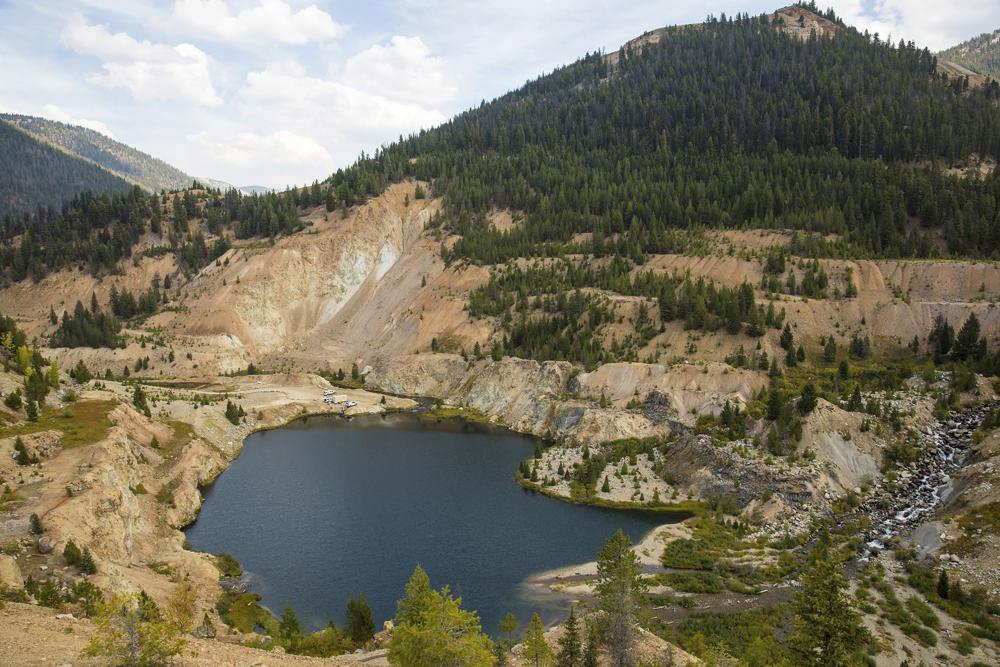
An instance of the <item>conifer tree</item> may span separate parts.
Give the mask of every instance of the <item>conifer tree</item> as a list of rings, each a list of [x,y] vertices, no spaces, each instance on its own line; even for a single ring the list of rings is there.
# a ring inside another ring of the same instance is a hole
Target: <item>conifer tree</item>
[[[526,660],[531,667],[546,667],[551,664],[552,658],[551,650],[544,636],[544,627],[538,614],[534,613],[526,631],[524,656]]]
[[[802,579],[802,590],[796,595],[793,607],[795,613],[793,633],[788,642],[798,664],[819,667],[834,667],[864,664],[864,652],[870,637],[846,592],[847,584],[837,555],[833,552],[829,533],[823,530],[817,544],[810,553]]]
[[[575,607],[571,607],[570,614],[563,628],[563,633],[558,642],[559,648],[556,658],[557,667],[581,667],[583,654],[577,618],[575,612]]]
[[[614,667],[630,667],[634,662],[635,630],[641,608],[646,585],[642,578],[638,558],[632,550],[631,540],[619,529],[599,552],[597,559],[598,581],[595,588],[601,610],[607,614],[606,644]]]
[[[351,597],[347,603],[346,622],[346,629],[353,642],[357,645],[363,644],[373,637],[375,628],[371,610],[363,592],[356,599]]]

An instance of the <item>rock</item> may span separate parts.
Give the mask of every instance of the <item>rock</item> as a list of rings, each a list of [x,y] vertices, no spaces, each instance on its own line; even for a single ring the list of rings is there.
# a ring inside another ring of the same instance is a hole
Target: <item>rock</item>
[[[48,536],[40,536],[36,542],[36,548],[39,554],[48,554],[52,552],[54,545],[52,539]]]
[[[22,575],[16,561],[12,556],[0,554],[0,585],[16,588],[22,588],[24,584]]]
[[[70,613],[64,613],[62,614],[58,614],[54,617],[58,620],[67,620],[72,621],[76,620],[75,616]]]
[[[195,637],[207,639],[211,639],[216,637],[216,631],[207,613],[205,613],[201,625],[194,629],[192,633]]]

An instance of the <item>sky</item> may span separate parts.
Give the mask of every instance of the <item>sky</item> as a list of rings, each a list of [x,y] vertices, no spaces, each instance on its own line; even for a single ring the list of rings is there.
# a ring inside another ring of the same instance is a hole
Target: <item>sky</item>
[[[757,14],[777,8],[782,3],[718,0],[709,4],[688,0],[382,0],[76,0],[0,0],[0,112],[24,113],[91,127],[174,165],[192,175],[223,180],[233,184],[278,187],[313,182],[402,135],[431,126],[589,52],[616,49],[624,42],[656,26],[703,21],[707,12]],[[898,41],[901,37],[936,51],[1000,26],[1000,0],[964,0],[955,4],[932,0],[830,0],[816,4],[833,7],[848,23]]]

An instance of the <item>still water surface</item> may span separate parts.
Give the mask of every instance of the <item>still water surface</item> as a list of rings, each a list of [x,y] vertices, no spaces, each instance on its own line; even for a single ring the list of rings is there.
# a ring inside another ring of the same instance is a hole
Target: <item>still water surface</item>
[[[251,590],[263,595],[263,604],[276,613],[291,604],[306,626],[315,629],[332,620],[341,625],[348,597],[364,591],[378,626],[395,614],[395,605],[414,566],[421,563],[436,588],[446,585],[463,598],[464,607],[479,610],[485,631],[497,635],[499,618],[511,610],[523,624],[537,610],[548,623],[565,611],[566,603],[523,583],[530,575],[554,568],[593,560],[604,541],[620,527],[636,541],[657,525],[670,521],[669,515],[606,510],[568,504],[522,489],[512,480],[519,461],[532,455],[535,440],[504,430],[455,422],[435,424],[410,413],[352,419],[310,418],[281,429],[250,435],[238,460],[207,490],[203,510],[186,535],[195,549],[215,553],[228,552],[238,559],[252,580]]]

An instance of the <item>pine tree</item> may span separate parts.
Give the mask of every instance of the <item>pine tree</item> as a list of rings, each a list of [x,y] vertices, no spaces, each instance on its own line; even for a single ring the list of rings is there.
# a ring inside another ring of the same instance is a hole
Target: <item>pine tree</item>
[[[773,381],[768,397],[767,410],[766,415],[768,420],[775,421],[781,418],[785,406],[784,399],[781,389]]]
[[[46,372],[46,381],[49,387],[53,389],[58,389],[60,382],[59,369],[56,361],[52,360],[49,367]]]
[[[810,554],[802,578],[802,590],[796,595],[794,603],[794,632],[788,641],[798,664],[819,667],[835,667],[864,664],[865,652],[870,636],[846,592],[847,583],[836,555],[832,551],[829,533],[824,531]]]
[[[240,424],[240,408],[236,404],[231,401],[227,401],[227,404],[225,412],[225,416],[228,421],[235,425]]]
[[[362,591],[356,601],[352,596],[348,602],[346,616],[346,631],[356,645],[363,644],[373,637],[375,627],[371,609]]]
[[[985,347],[980,339],[980,324],[978,319],[973,311],[969,316],[963,325],[957,336],[951,354],[956,358],[960,360],[973,359],[978,359],[985,351]]]
[[[88,547],[85,546],[82,551],[79,564],[80,572],[85,575],[91,575],[96,573],[97,569],[91,553]]]
[[[829,363],[836,361],[837,351],[837,347],[835,342],[833,336],[829,336],[824,347],[824,360]]]
[[[582,657],[582,651],[577,618],[575,612],[575,607],[571,607],[570,614],[564,625],[563,634],[558,641],[559,649],[556,658],[556,663],[558,667],[581,667]]]
[[[28,421],[33,422],[37,422],[39,418],[38,404],[33,400],[29,399],[26,405],[26,416]]]
[[[73,540],[68,540],[63,551],[63,556],[68,565],[75,566],[80,564],[82,556],[82,553]]]
[[[588,631],[588,636],[586,646],[584,650],[583,661],[582,663],[583,667],[598,667],[598,654],[599,652],[595,629],[591,628]]]
[[[98,613],[96,621],[96,631],[84,649],[84,655],[104,658],[112,664],[143,665],[159,665],[172,663],[174,656],[179,654],[186,643],[179,635],[178,628],[164,620],[152,600],[147,596],[141,594],[116,597],[107,603],[98,605]]]
[[[302,629],[300,621],[291,606],[286,606],[278,622],[278,631],[279,637],[284,645],[290,647],[294,647],[302,637]]]
[[[132,401],[134,406],[143,413],[148,413],[149,411],[146,396],[141,385],[136,384],[133,393]]]
[[[552,657],[551,650],[544,636],[544,627],[538,614],[536,612],[532,617],[526,631],[524,656],[526,660],[531,667],[545,667],[551,664]]]
[[[595,589],[601,610],[607,614],[606,644],[614,666],[629,667],[634,662],[635,629],[646,588],[637,556],[632,550],[631,540],[619,529],[599,552],[597,559],[598,580]]]
[[[949,578],[946,570],[942,569],[939,575],[937,585],[937,595],[943,599],[949,599],[950,588],[949,583]]]
[[[38,463],[38,459],[30,455],[27,450],[26,446],[20,436],[16,436],[14,444],[15,455],[15,462],[19,465],[26,466]]]
[[[397,603],[396,624],[400,625],[404,623],[416,623],[429,606],[433,591],[430,585],[429,578],[424,569],[418,564],[415,568],[405,588],[404,596]]]
[[[418,565],[408,583],[404,597],[397,604],[397,625],[390,640],[388,657],[390,664],[400,667],[438,667],[442,665],[461,665],[469,667],[491,667],[494,663],[493,645],[483,633],[477,613],[461,609],[461,600],[453,597],[447,587],[438,592],[431,589],[425,572]]]
[[[44,529],[42,524],[37,514],[32,513],[29,518],[30,530],[32,534],[39,535],[43,533]]]
[[[499,624],[500,630],[507,635],[507,641],[508,645],[513,645],[514,636],[518,629],[519,625],[517,620],[513,613],[509,612],[501,619]]]
[[[815,386],[812,382],[807,382],[803,387],[797,406],[800,414],[804,416],[813,411],[817,404],[817,394]]]
[[[779,341],[781,347],[787,351],[793,350],[793,341],[794,339],[789,324],[786,323],[782,331]]]

